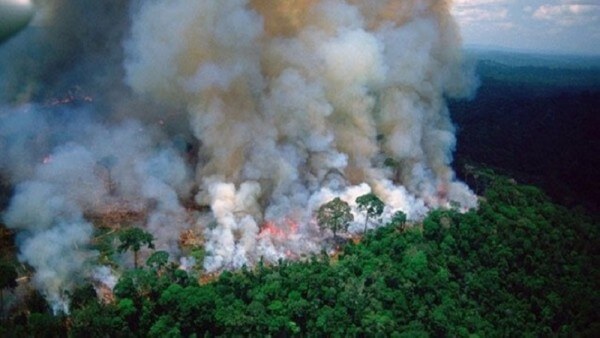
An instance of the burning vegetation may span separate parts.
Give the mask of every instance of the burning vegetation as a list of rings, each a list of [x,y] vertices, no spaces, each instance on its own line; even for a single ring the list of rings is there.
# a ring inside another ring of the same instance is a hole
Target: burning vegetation
[[[1,48],[1,57],[0,172],[14,189],[3,220],[19,236],[19,259],[33,269],[32,283],[58,312],[69,312],[69,292],[87,278],[96,278],[98,268],[110,266],[106,279],[132,264],[127,252],[112,255],[109,249],[123,232],[134,227],[152,235],[155,249],[168,253],[172,264],[207,274],[308,257],[338,247],[340,234],[359,234],[387,223],[400,211],[411,221],[421,220],[431,209],[456,207],[464,211],[477,206],[477,198],[466,185],[456,180],[450,165],[455,138],[445,98],[471,96],[477,82],[462,58],[460,39],[447,1],[337,0],[295,0],[266,5],[264,1],[239,0],[186,2],[161,0],[148,2],[51,0],[39,5],[37,21],[42,29],[29,28]],[[318,218],[319,209],[331,201],[344,202],[344,218]],[[376,213],[362,209],[357,197],[372,194],[383,203]],[[144,247],[134,250],[134,266],[152,252]],[[19,57],[27,46],[29,55],[45,62],[35,62]]]

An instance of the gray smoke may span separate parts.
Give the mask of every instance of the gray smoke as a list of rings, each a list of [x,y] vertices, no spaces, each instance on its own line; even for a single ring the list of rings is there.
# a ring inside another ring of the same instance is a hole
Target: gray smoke
[[[450,165],[456,141],[445,98],[471,96],[477,81],[463,65],[458,31],[449,11],[450,1],[416,0],[301,0],[270,2],[258,0],[214,0],[90,1],[53,0],[40,3],[32,26],[0,48],[0,148],[0,172],[16,189],[3,219],[8,226],[19,231],[20,258],[36,270],[34,281],[57,310],[68,311],[68,301],[64,296],[82,276],[93,275],[95,254],[88,246],[95,233],[91,216],[108,212],[116,206],[147,215],[139,225],[154,234],[160,247],[179,257],[179,232],[188,229],[203,234],[207,256],[203,264],[207,272],[250,266],[263,259],[271,263],[320,251],[327,234],[316,225],[313,214],[319,206],[337,196],[350,203],[356,216],[350,231],[362,232],[364,219],[353,202],[358,196],[373,191],[387,203],[383,221],[399,209],[416,221],[431,209],[457,203],[465,209],[477,206],[476,198],[464,183],[456,181]],[[182,206],[190,203],[211,208],[209,212],[193,212]]]

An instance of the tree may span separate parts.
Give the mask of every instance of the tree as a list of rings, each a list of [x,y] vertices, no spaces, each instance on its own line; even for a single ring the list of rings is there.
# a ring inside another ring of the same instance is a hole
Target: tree
[[[134,333],[131,333],[127,323],[122,314],[122,301],[117,304],[102,304],[98,302],[90,302],[84,307],[78,309],[74,309],[70,316],[71,322],[69,336],[74,337],[132,337]]]
[[[98,297],[95,290],[93,285],[91,283],[87,283],[83,285],[76,288],[70,295],[71,302],[70,309],[76,309],[83,308],[87,306],[92,302],[96,302]]]
[[[123,275],[119,279],[113,290],[115,296],[122,299],[127,298],[133,299],[137,302],[141,301],[141,297],[149,296],[158,286],[158,279],[156,274],[144,269],[131,269],[125,271]]]
[[[13,265],[5,262],[0,262],[0,316],[3,312],[4,308],[3,289],[6,288],[13,288],[17,286],[16,280],[18,276],[17,272]]]
[[[335,239],[337,236],[337,231],[342,228],[346,229],[349,223],[354,220],[349,204],[337,197],[336,198],[320,207],[318,211],[317,218],[318,223],[322,227],[330,228],[333,232]]]
[[[358,205],[359,209],[366,212],[366,215],[364,232],[366,234],[368,221],[370,217],[377,217],[381,215],[384,208],[384,204],[374,193],[369,193],[364,195],[360,196],[355,200]]]
[[[146,264],[149,267],[156,269],[157,271],[161,271],[168,263],[169,255],[166,251],[156,251],[147,259]]]
[[[121,253],[130,250],[132,250],[134,254],[134,267],[137,268],[138,266],[138,253],[142,246],[145,245],[149,248],[153,249],[154,247],[153,242],[154,238],[151,234],[141,229],[137,228],[128,228],[121,232],[119,236],[120,243],[116,250]]]
[[[403,230],[407,220],[407,216],[404,212],[400,211],[398,211],[393,214],[390,224],[393,226],[397,226],[401,231]]]

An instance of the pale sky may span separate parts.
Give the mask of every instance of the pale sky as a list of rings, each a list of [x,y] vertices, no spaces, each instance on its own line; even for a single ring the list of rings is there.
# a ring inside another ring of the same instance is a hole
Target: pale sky
[[[528,51],[565,53],[572,54],[589,54],[600,55],[600,0],[454,0],[453,12],[461,28],[464,44],[488,47],[497,47]]]

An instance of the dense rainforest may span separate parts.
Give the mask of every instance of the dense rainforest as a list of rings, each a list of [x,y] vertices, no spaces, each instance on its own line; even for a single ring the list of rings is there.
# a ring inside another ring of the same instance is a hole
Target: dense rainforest
[[[358,243],[348,242],[337,256],[322,255],[303,262],[282,262],[278,265],[223,273],[216,281],[201,285],[187,273],[170,264],[151,264],[125,272],[115,287],[115,300],[107,304],[99,304],[92,285],[84,285],[72,295],[72,313],[67,317],[54,317],[39,295],[30,300],[28,311],[13,315],[4,321],[1,336],[175,337],[234,335],[326,335],[337,336],[376,335],[406,337],[451,336],[524,336],[534,337],[556,335],[596,337],[600,330],[596,305],[600,302],[598,228],[594,220],[582,212],[569,210],[553,203],[536,187],[516,184],[513,180],[482,170],[476,173],[479,184],[485,187],[485,195],[478,210],[462,214],[454,210],[435,210],[420,224],[389,224],[369,233]]]
[[[335,255],[323,254],[300,261],[266,265],[224,273],[212,279],[199,279],[198,271],[185,272],[169,261],[164,252],[158,251],[132,269],[124,272],[114,288],[114,298],[99,302],[94,286],[88,281],[72,293],[71,314],[55,316],[42,296],[31,290],[23,307],[3,311],[0,337],[150,337],[253,336],[312,336],[477,337],[516,336],[523,337],[568,336],[597,337],[600,333],[600,316],[595,308],[600,302],[600,259],[597,176],[599,143],[593,129],[599,127],[597,110],[600,93],[595,85],[569,86],[544,81],[541,73],[559,79],[576,70],[515,62],[506,66],[490,58],[480,61],[478,70],[482,84],[477,98],[470,102],[452,102],[451,109],[459,132],[455,166],[460,176],[481,196],[479,208],[462,214],[456,210],[435,210],[418,224],[395,220],[354,241],[343,243]],[[16,292],[15,278],[26,273],[16,260],[13,234],[2,226],[0,253],[1,297]],[[111,236],[125,238],[124,231],[112,232],[98,227],[98,237],[106,240],[93,243],[102,260],[121,248],[109,246]]]
[[[473,101],[450,101],[450,111],[458,129],[458,143],[455,167],[462,179],[468,180],[468,171],[464,165],[472,162],[485,165],[516,179],[542,188],[555,202],[572,207],[582,206],[595,213],[600,212],[600,181],[597,176],[600,165],[600,98],[600,58],[536,55],[479,51],[472,51],[472,55],[480,60],[477,65],[477,73],[480,77],[481,85]]]

